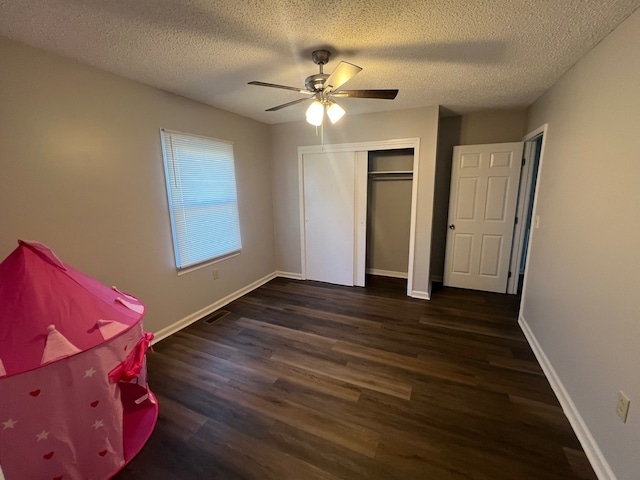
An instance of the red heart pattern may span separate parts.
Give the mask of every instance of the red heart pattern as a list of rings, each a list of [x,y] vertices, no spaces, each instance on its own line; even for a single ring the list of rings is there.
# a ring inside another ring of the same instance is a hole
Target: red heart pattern
[[[53,457],[54,453],[53,451],[52,451],[48,453],[44,455],[43,454],[43,458],[47,460],[51,459]]]
[[[98,400],[92,402],[91,401],[90,406],[94,408],[98,406],[99,402]]]
[[[102,457],[103,457],[109,452],[106,450],[104,450],[97,453]]]
[[[29,395],[34,396],[32,397],[37,397],[41,392],[41,390],[40,389],[36,389],[36,390],[29,392]]]

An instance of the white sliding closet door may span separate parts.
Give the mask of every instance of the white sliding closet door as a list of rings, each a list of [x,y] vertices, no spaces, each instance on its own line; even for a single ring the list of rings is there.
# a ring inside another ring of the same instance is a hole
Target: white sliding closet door
[[[303,172],[306,279],[350,286],[354,285],[354,272],[356,243],[356,152],[335,152],[333,153],[305,153],[302,158]]]

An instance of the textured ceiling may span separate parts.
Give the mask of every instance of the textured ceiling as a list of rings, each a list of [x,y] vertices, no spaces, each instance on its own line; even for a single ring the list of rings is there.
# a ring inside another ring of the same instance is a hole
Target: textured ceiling
[[[306,102],[275,112],[263,112],[267,108],[299,98],[296,92],[246,85],[252,80],[303,87],[305,77],[318,71],[309,53],[322,46],[335,53],[325,70],[330,73],[341,59],[364,67],[344,88],[397,88],[401,91],[395,100],[345,99],[340,101],[351,114],[440,104],[457,113],[486,109],[525,107],[532,103],[568,69],[640,5],[640,0],[475,0],[367,1],[241,0],[0,0],[0,35],[2,35],[233,112],[271,124],[302,119]]]

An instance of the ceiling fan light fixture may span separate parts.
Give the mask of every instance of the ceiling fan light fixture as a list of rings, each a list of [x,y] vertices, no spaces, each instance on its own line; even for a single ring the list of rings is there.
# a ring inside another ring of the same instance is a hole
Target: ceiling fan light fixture
[[[334,124],[338,121],[345,115],[346,111],[336,102],[332,101],[327,109],[327,114],[332,124]]]
[[[319,126],[323,123],[324,109],[324,105],[320,102],[316,100],[312,103],[306,111],[306,121],[310,124],[315,126]]]

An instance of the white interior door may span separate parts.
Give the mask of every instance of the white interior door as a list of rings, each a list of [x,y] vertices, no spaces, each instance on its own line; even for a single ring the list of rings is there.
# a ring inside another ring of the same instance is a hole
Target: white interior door
[[[303,171],[305,250],[306,279],[350,286],[354,285],[354,263],[356,225],[355,221],[356,199],[356,152],[334,152],[330,153],[305,153],[302,159]]]
[[[445,261],[444,284],[448,286],[486,291],[506,293],[511,249],[512,245],[523,148],[523,142],[511,143],[454,147]]]

